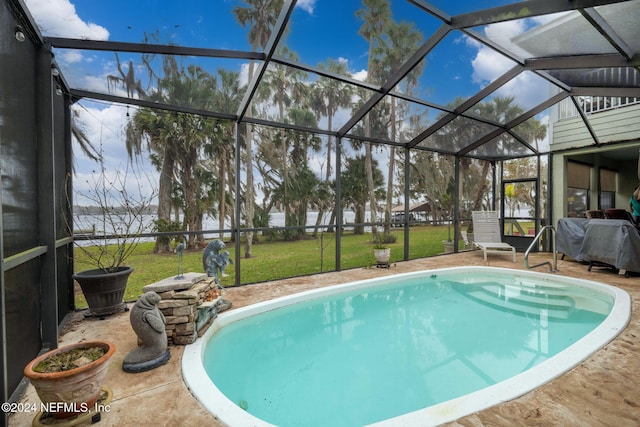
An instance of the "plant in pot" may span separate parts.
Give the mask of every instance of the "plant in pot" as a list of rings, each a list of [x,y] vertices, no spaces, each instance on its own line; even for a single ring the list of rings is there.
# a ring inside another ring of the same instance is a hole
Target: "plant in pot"
[[[390,249],[389,244],[395,242],[396,237],[393,235],[386,232],[383,236],[378,235],[375,240],[374,249],[374,256],[378,265],[385,265],[389,263],[390,257]]]
[[[86,341],[68,345],[52,350],[33,359],[24,369],[24,375],[30,380],[43,404],[46,412],[50,413],[54,418],[67,418],[94,410],[103,390],[104,382],[111,358],[115,352],[116,348],[112,342],[98,340],[96,341]]]
[[[136,169],[117,170],[107,173],[102,164],[101,171],[91,175],[83,189],[75,192],[76,198],[82,205],[74,207],[73,225],[76,231],[74,235],[75,248],[83,253],[83,263],[93,268],[76,273],[73,278],[80,286],[89,307],[84,316],[102,317],[124,311],[128,308],[123,300],[128,279],[134,268],[125,264],[140,242],[141,236],[150,226],[151,204],[155,197],[156,193],[152,186],[142,186]],[[131,190],[125,185],[128,183],[137,190]],[[143,192],[143,188],[152,188],[147,193]]]
[[[374,256],[378,264],[385,264],[389,262],[390,256],[390,248],[383,244],[379,243],[374,246]]]

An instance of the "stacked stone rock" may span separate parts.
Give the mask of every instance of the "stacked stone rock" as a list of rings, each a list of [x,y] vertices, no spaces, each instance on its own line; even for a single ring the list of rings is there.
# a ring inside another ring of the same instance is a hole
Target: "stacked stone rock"
[[[154,291],[159,294],[162,299],[157,305],[165,317],[166,321],[166,330],[169,345],[185,345],[193,343],[197,338],[203,334],[213,321],[215,317],[215,312],[211,316],[209,310],[198,310],[205,302],[209,302],[218,297],[216,292],[217,288],[214,278],[201,273],[186,273],[178,278],[169,278],[143,287],[143,292]],[[199,316],[206,316],[209,318],[199,318]]]

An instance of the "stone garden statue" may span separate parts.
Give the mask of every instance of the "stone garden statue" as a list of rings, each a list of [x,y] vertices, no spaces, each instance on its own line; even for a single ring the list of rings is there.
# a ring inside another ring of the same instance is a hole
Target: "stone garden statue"
[[[225,277],[227,276],[224,272],[225,268],[230,264],[233,264],[228,251],[219,252],[226,247],[225,246],[224,242],[218,239],[216,239],[209,243],[204,250],[202,261],[203,261],[203,268],[209,277],[216,277],[219,283],[221,277]]]
[[[220,283],[221,277],[225,277],[227,276],[224,272],[225,268],[230,264],[233,264],[228,251],[219,252],[226,247],[225,246],[224,242],[218,239],[209,242],[204,251],[202,259],[204,272],[205,271],[209,277],[214,277],[217,285],[221,290],[223,289]],[[221,298],[218,302],[216,306],[218,312],[221,312],[231,307],[231,302]]]
[[[130,312],[130,320],[133,330],[137,334],[140,345],[125,356],[123,363],[123,371],[133,373],[144,372],[164,364],[170,359],[170,353],[167,347],[167,337],[165,327],[166,321],[162,313],[157,306],[161,298],[156,292],[150,291],[143,294],[134,305]]]
[[[187,246],[186,237],[182,235],[182,240],[176,247],[175,251],[178,255],[179,262],[178,269],[178,275],[174,278],[177,279],[183,279],[184,277],[183,270],[182,265],[183,267],[183,253]]]

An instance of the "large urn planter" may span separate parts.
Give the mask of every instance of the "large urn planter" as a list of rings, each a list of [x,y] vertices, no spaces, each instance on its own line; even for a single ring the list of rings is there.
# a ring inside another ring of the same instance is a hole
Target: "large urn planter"
[[[127,307],[123,300],[125,291],[129,276],[133,271],[133,267],[117,267],[115,272],[110,273],[100,269],[88,270],[74,275],[73,279],[77,281],[81,288],[90,309],[85,314],[85,316],[97,316],[102,317],[124,311],[126,311]]]
[[[24,369],[24,375],[30,380],[43,404],[47,407],[54,418],[62,419],[89,412],[94,409],[102,390],[111,359],[116,350],[115,346],[112,342],[97,340],[99,341],[88,341],[67,345],[50,351],[33,359]],[[81,354],[90,348],[94,356],[97,351],[105,353],[93,361],[85,355],[71,364],[66,362],[74,352]],[[38,372],[43,369],[39,366],[42,362],[48,364],[65,365],[63,369],[56,372]],[[67,364],[73,368],[68,368]]]
[[[376,260],[377,264],[381,265],[382,264],[388,264],[390,259],[390,248],[375,248],[374,251],[374,256]]]

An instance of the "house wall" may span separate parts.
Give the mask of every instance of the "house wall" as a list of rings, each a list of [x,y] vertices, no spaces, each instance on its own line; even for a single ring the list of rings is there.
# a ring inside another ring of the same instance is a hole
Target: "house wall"
[[[640,148],[640,104],[631,105],[591,114],[587,116],[593,131],[596,135],[600,146],[596,146],[595,142],[581,117],[554,121],[550,126],[550,150],[556,153],[552,155],[552,204],[553,208],[552,219],[555,224],[559,218],[567,216],[567,162],[571,160],[592,166],[591,174],[590,209],[598,209],[598,172],[601,167],[618,172],[618,178],[615,204],[617,208],[628,209],[628,198],[638,183],[638,155],[611,158],[606,152],[623,150],[630,153],[637,153]]]
[[[640,139],[640,104],[635,104],[589,115],[588,119],[601,144],[607,143],[636,140]],[[591,146],[595,143],[586,126],[580,117],[558,121],[553,124],[552,137],[550,145],[551,151],[557,151]]]
[[[558,219],[567,216],[567,161],[577,161],[591,166],[591,186],[589,198],[590,209],[599,209],[598,202],[599,186],[598,188],[599,168],[605,168],[616,171],[618,178],[617,182],[615,208],[627,209],[629,198],[639,181],[638,176],[638,157],[623,159],[614,159],[607,157],[605,149],[592,147],[557,153],[552,156],[552,188],[553,224],[557,223]],[[616,145],[608,149],[631,149],[631,151],[640,151],[640,142],[635,141],[631,143]]]

